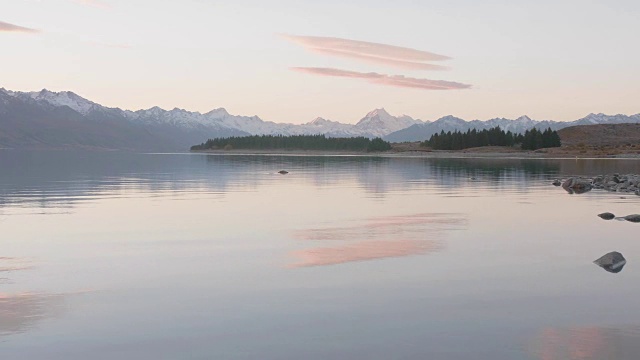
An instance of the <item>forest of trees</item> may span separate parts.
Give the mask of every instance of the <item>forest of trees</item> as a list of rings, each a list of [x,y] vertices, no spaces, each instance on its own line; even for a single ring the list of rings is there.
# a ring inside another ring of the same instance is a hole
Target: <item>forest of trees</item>
[[[557,147],[561,145],[559,136],[556,131],[552,131],[549,127],[546,131],[541,131],[534,128],[525,132],[524,134],[515,134],[509,131],[506,132],[498,127],[478,131],[474,129],[466,132],[443,132],[432,135],[430,139],[419,144],[424,147],[430,147],[437,150],[458,150],[476,147],[489,146],[515,146],[519,144],[523,150],[534,150],[542,148]]]
[[[364,151],[368,152],[387,151],[391,149],[391,144],[379,138],[370,139],[365,137],[341,138],[333,138],[322,135],[295,135],[291,136],[275,135],[254,135],[256,136],[234,137],[210,139],[204,143],[190,147],[194,150],[224,149],[226,150],[237,149],[249,149],[253,150],[272,149],[295,150],[315,150],[344,151]]]

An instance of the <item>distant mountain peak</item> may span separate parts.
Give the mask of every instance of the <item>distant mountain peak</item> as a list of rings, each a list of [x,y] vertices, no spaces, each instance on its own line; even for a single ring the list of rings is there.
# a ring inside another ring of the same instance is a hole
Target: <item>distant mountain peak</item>
[[[310,125],[317,125],[315,126],[328,124],[330,123],[334,123],[332,121],[325,119],[321,117],[318,117],[313,120],[307,123]]]
[[[391,115],[383,108],[377,108],[367,113],[368,114],[364,117],[377,117],[375,116],[382,117],[390,117]]]
[[[444,122],[448,123],[452,122],[457,123],[461,122],[465,122],[466,121],[462,119],[452,115],[446,115],[435,121],[438,122]]]
[[[230,116],[229,112],[224,108],[221,107],[221,108],[214,109],[206,113],[205,115],[211,117],[219,118],[223,117]]]
[[[146,110],[144,110],[142,111],[149,112],[156,114],[163,112],[165,112],[167,111],[163,109],[158,106],[154,106]]]
[[[525,122],[523,121],[529,122],[533,120],[528,116],[527,115],[523,115],[519,117],[514,121],[520,121]]]
[[[70,91],[53,92],[45,88],[38,92],[26,93],[28,96],[37,101],[43,101],[57,107],[66,106],[83,115],[87,114],[95,108],[101,106]]]

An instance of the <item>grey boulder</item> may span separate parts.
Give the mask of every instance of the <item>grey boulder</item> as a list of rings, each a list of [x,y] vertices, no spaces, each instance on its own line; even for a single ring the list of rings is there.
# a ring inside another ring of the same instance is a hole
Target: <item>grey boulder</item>
[[[616,251],[606,254],[593,262],[602,268],[607,271],[613,273],[621,272],[626,263],[626,260],[622,254]]]

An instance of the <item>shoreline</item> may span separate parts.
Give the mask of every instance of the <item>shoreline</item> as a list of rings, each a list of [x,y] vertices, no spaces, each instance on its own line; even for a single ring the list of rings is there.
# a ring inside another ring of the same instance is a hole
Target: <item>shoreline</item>
[[[374,152],[333,151],[311,150],[286,150],[282,149],[256,150],[191,150],[190,153],[198,154],[221,155],[253,155],[276,156],[349,156],[395,158],[458,158],[503,159],[614,159],[640,159],[640,154],[636,153],[626,153],[606,155],[591,153],[577,153],[570,151],[558,149],[554,151],[530,151],[497,149],[484,149],[480,150],[477,148],[472,150],[453,151],[445,150],[418,150]]]

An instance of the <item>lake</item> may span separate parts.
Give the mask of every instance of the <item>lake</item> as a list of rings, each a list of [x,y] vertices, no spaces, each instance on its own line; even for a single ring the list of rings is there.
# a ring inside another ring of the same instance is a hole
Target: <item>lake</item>
[[[597,218],[605,210],[621,216],[640,212],[640,196],[595,190],[582,194],[571,194],[550,184],[554,178],[575,174],[640,173],[639,160],[599,159],[436,159],[403,157],[165,154],[137,154],[117,152],[0,152],[0,359],[537,359],[640,359],[640,224]],[[610,251],[620,251],[628,261],[620,273],[607,272],[592,262]]]

